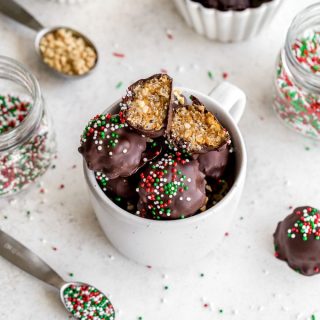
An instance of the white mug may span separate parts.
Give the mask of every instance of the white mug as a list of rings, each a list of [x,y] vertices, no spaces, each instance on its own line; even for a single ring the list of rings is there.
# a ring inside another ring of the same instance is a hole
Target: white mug
[[[230,132],[235,152],[236,163],[234,184],[224,198],[214,206],[204,212],[182,220],[168,220],[162,221],[146,219],[132,214],[122,209],[106,196],[97,183],[93,171],[89,170],[84,161],[84,172],[89,191],[91,201],[98,220],[104,232],[110,241],[120,253],[138,263],[155,267],[162,267],[166,268],[180,266],[191,263],[202,258],[212,251],[218,245],[224,234],[228,231],[243,190],[246,175],[247,159],[245,145],[237,124],[241,117],[245,107],[246,99],[244,92],[228,82],[223,82],[208,95],[186,88],[180,88],[186,96],[194,95],[206,106],[208,110],[214,113],[222,124]],[[120,100],[109,107],[105,112],[111,113],[115,112]]]

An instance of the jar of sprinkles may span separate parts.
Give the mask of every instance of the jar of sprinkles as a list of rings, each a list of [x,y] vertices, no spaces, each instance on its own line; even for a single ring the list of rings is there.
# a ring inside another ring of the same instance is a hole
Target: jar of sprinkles
[[[320,4],[315,4],[307,8],[298,14],[293,21],[288,31],[284,48],[281,50],[277,64],[275,84],[274,108],[282,121],[297,132],[314,139],[320,140]]]
[[[15,60],[0,55],[0,196],[12,196],[17,192],[25,189],[46,172],[51,162],[55,149],[55,137],[53,132],[51,123],[48,117],[38,81],[27,69]]]

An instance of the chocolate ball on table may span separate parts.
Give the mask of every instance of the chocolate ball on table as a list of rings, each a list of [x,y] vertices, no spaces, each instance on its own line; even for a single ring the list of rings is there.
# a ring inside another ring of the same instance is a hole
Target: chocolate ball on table
[[[309,276],[319,273],[320,269],[320,210],[307,206],[296,208],[293,213],[287,216],[283,221],[279,222],[276,230],[274,234],[275,256],[279,259],[286,261],[291,268],[304,275]]]
[[[123,177],[130,176],[140,168],[144,152],[147,145],[147,138],[140,134],[130,129],[121,114],[115,115],[106,114],[98,115],[91,120],[86,127],[81,138],[81,145],[78,150],[83,156],[90,170],[99,171],[103,172],[109,179],[114,179],[120,176]]]
[[[166,220],[175,219],[186,218],[195,214],[199,209],[205,205],[206,201],[206,196],[205,187],[206,183],[204,174],[199,169],[199,164],[197,160],[186,159],[178,152],[174,153],[166,153],[149,163],[146,169],[141,175],[141,180],[138,186],[139,198],[137,215],[152,219],[162,219]]]

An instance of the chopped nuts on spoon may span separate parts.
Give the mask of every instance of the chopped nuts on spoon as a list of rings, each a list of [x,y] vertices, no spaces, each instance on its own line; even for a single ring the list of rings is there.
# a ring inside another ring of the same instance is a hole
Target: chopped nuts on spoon
[[[97,55],[95,49],[85,41],[85,39],[68,29],[60,28],[43,36],[40,42],[40,49],[44,62],[57,71],[69,75],[82,75],[90,71],[96,65]]]

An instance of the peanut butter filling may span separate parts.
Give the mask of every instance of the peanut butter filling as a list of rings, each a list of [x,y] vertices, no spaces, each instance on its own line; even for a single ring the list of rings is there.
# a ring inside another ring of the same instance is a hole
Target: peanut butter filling
[[[161,130],[163,127],[166,119],[170,101],[171,87],[171,80],[167,75],[163,75],[160,77],[156,77],[137,84],[132,90],[133,100],[128,102],[128,109],[126,113],[126,117],[127,119],[133,127],[141,128],[145,130],[156,131]]]
[[[229,135],[212,113],[206,111],[204,105],[192,104],[193,105],[182,106],[175,109],[170,130],[170,139],[181,144],[189,151],[194,152],[200,152],[207,149],[211,150],[219,148],[229,140]]]

